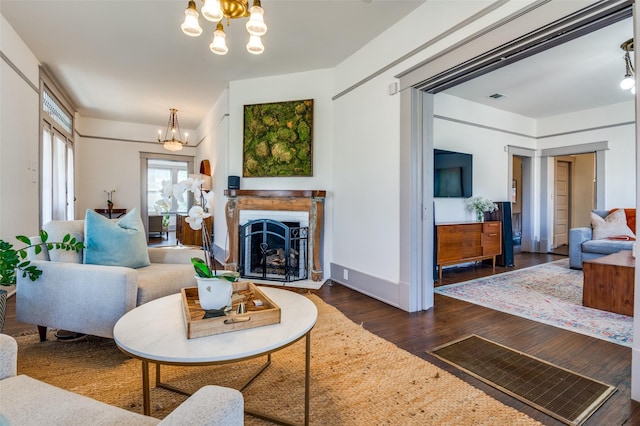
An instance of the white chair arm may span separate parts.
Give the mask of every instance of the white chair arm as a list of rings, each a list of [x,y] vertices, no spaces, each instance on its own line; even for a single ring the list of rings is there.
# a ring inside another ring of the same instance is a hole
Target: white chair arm
[[[134,269],[122,267],[43,261],[32,261],[33,264],[43,271],[42,276],[34,282],[18,273],[17,281],[16,306],[17,321],[21,322],[74,331],[105,337],[113,337],[112,331],[116,321],[123,315],[136,306],[137,294],[137,273]]]
[[[185,401],[158,424],[163,425],[174,425],[179,426],[187,424],[191,426],[203,426],[207,425],[216,426],[242,426],[244,423],[244,403],[242,394],[238,391],[234,389],[219,386],[209,385],[200,389]]]
[[[0,334],[0,380],[17,375],[17,343],[14,338],[5,334]]]

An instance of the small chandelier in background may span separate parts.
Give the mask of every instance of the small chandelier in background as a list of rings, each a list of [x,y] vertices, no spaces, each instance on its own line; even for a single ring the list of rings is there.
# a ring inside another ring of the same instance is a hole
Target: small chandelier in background
[[[264,49],[261,38],[267,31],[267,27],[264,21],[264,10],[262,9],[260,0],[253,0],[253,6],[249,9],[249,0],[202,0],[203,4],[201,12],[205,19],[217,24],[212,42],[209,46],[212,52],[219,55],[223,55],[227,53],[226,38],[222,22],[223,18],[227,17],[227,26],[229,26],[230,19],[249,17],[246,27],[249,34],[249,41],[246,47],[249,53],[255,54],[259,54],[263,53]],[[189,0],[187,9],[185,11],[185,19],[181,26],[182,31],[187,35],[194,37],[198,36],[203,32],[198,20],[199,14],[194,0]]]
[[[624,90],[630,90],[634,94],[636,93],[635,82],[635,75],[634,70],[630,56],[630,52],[634,51],[634,42],[633,38],[632,38],[622,43],[620,47],[625,53],[623,57],[625,62],[625,74],[624,78],[620,83],[620,87]]]
[[[183,149],[183,146],[188,144],[188,133],[185,133],[185,138],[183,143],[182,136],[177,117],[178,110],[174,108],[170,108],[170,115],[164,139],[161,139],[162,131],[158,129],[158,142],[163,143],[163,148],[172,151],[178,151]]]

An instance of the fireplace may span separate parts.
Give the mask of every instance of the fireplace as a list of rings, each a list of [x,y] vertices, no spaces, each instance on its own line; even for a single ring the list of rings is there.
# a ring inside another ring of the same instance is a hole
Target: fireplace
[[[226,218],[229,237],[228,253],[224,263],[225,269],[238,271],[244,278],[286,282],[307,280],[322,281],[323,208],[326,191],[274,190],[227,190]]]
[[[272,281],[290,282],[308,279],[308,227],[300,226],[300,222],[284,222],[276,220],[263,218],[250,221],[240,226],[239,243],[239,271],[242,278],[255,278]]]

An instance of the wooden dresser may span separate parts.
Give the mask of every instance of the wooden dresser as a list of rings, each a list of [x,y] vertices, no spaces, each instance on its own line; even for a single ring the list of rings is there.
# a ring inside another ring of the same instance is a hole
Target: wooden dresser
[[[186,221],[187,215],[178,213],[176,223],[176,240],[183,245],[192,245],[202,247],[202,230],[193,230]],[[209,234],[212,235],[213,229],[213,223],[212,216],[204,220],[206,224]]]
[[[441,280],[443,266],[487,259],[493,259],[493,266],[495,270],[496,256],[501,255],[502,239],[500,221],[485,221],[487,222],[457,223],[436,224],[436,264],[439,270],[439,280]]]

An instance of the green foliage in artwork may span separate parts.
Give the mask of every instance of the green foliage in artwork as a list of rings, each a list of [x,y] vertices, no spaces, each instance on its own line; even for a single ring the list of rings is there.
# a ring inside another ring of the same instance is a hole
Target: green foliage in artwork
[[[313,100],[284,102],[252,105],[245,105],[244,111],[243,177],[290,176],[312,176],[312,140]]]

